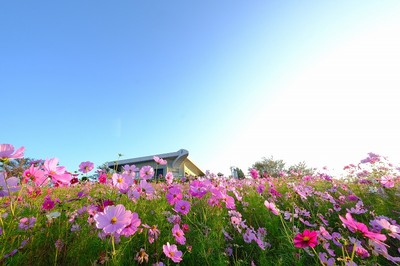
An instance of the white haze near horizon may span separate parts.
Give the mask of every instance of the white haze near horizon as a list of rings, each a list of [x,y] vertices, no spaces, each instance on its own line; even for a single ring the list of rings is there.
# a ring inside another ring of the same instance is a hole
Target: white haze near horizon
[[[245,172],[254,162],[273,155],[275,159],[283,159],[289,166],[303,160],[310,166],[321,168],[326,165],[334,174],[338,174],[345,165],[358,162],[366,157],[369,151],[388,157],[389,161],[400,164],[400,134],[398,102],[400,98],[400,18],[391,18],[386,21],[345,41],[340,45],[314,59],[301,69],[297,69],[297,74],[280,83],[280,90],[274,97],[233,139],[235,144],[219,153],[219,157],[210,166],[211,170],[223,165],[237,166]],[[224,174],[229,173],[229,169],[224,169]]]

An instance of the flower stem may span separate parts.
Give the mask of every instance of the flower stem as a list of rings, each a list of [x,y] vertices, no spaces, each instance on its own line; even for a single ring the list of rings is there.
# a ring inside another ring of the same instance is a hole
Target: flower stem
[[[111,236],[112,246],[112,255],[113,259],[116,253],[115,246],[115,241],[113,233]]]
[[[324,264],[319,256],[316,251],[313,247],[311,247],[315,255],[318,257],[319,261],[321,264],[322,265],[324,266],[326,264]]]

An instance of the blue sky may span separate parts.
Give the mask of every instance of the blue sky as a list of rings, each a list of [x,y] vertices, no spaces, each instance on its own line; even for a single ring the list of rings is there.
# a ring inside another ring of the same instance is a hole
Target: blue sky
[[[117,159],[117,153],[123,153],[123,159],[187,149],[193,161],[204,170],[229,173],[229,167],[235,165],[246,171],[255,161],[271,156],[292,163],[306,161],[309,165],[318,167],[326,165],[336,168],[360,161],[371,151],[387,156],[396,163],[400,161],[400,134],[397,101],[400,97],[399,87],[400,51],[400,1],[221,1],[62,1],[37,1],[31,2],[7,1],[0,4],[0,85],[3,115],[3,124],[0,134],[0,142],[26,147],[26,156],[36,158],[56,158],[71,171],[76,170],[80,162],[90,160],[97,165]]]

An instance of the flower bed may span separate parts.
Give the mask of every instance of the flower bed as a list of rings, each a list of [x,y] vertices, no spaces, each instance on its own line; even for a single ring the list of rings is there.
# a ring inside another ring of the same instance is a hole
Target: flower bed
[[[11,145],[2,145],[0,152],[1,167],[0,182],[0,202],[1,206],[0,225],[0,264],[11,265],[170,265],[178,263],[183,265],[395,265],[400,262],[400,183],[398,170],[378,155],[371,154],[357,165],[346,166],[348,173],[346,178],[336,179],[325,173],[318,173],[312,176],[303,176],[298,173],[280,178],[262,177],[253,171],[251,179],[231,179],[210,174],[204,177],[183,179],[169,175],[165,182],[150,182],[149,168],[136,180],[136,167],[125,167],[122,173],[100,172],[96,181],[86,180],[68,172],[53,159],[34,162],[20,171],[20,175],[10,176],[14,171],[12,161],[23,157],[23,149],[15,151]],[[79,168],[84,178],[95,167],[89,162],[83,162]]]

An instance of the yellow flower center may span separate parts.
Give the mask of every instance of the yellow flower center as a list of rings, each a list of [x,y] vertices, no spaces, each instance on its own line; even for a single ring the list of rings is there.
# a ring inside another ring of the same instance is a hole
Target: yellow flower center
[[[117,218],[115,216],[111,219],[111,223],[114,224],[117,222]]]
[[[309,241],[311,239],[307,236],[304,236],[303,239],[303,241]]]
[[[123,181],[123,179],[122,178],[118,178],[117,181],[118,183],[122,183]]]

